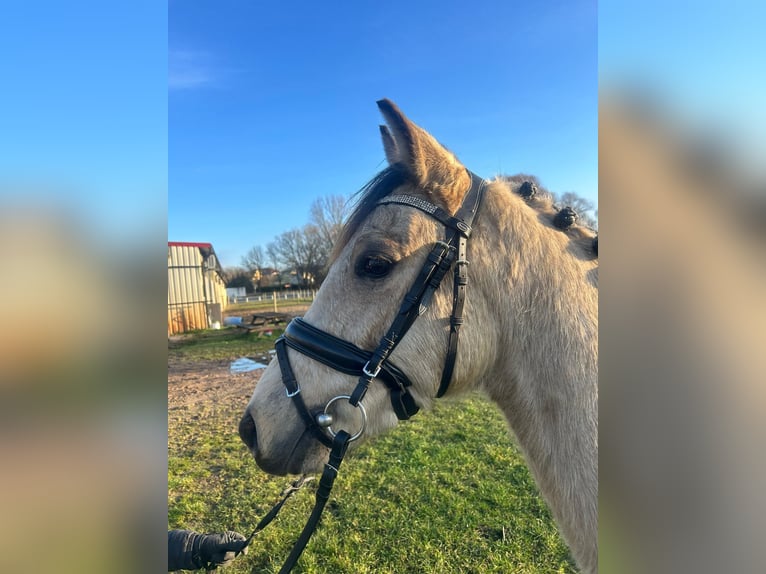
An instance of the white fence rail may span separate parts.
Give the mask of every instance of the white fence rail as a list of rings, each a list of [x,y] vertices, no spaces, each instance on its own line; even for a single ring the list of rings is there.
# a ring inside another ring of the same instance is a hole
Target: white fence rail
[[[260,301],[279,301],[295,299],[309,299],[313,301],[316,295],[316,290],[288,290],[281,292],[276,292],[246,295],[244,296],[229,296],[229,303],[257,302]]]

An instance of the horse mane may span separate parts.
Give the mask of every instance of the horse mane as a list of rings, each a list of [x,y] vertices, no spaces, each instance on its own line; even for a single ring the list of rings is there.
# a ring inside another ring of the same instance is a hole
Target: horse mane
[[[509,176],[498,176],[497,180],[506,184],[514,194],[521,196],[529,206],[539,213],[555,227],[564,233],[583,248],[586,253],[591,253],[598,259],[598,232],[584,224],[571,207],[557,204],[553,194],[542,185],[536,176],[522,173]]]
[[[561,207],[555,203],[553,194],[543,187],[536,176],[521,173],[509,176],[499,176],[496,180],[508,186],[513,193],[522,197],[529,206],[538,212],[555,227],[565,233],[573,240],[580,244],[586,251],[598,256],[598,235],[596,231],[584,225],[577,223],[578,219],[576,213],[567,206]],[[354,234],[378,204],[379,200],[389,195],[399,187],[409,181],[407,172],[402,164],[394,163],[378,173],[353,196],[354,207],[340,234],[329,261],[329,265],[335,260]]]

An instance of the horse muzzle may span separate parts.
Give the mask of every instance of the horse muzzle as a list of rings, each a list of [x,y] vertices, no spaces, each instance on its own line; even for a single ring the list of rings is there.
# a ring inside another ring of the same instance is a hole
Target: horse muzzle
[[[247,409],[239,424],[238,429],[239,436],[249,449],[255,453],[257,445],[257,433],[254,419]]]
[[[350,443],[358,439],[364,434],[367,427],[367,412],[363,403],[353,407],[348,403],[349,395],[340,395],[330,399],[322,411],[311,411],[315,424],[301,428],[298,435],[287,432],[274,434],[275,441],[268,445],[259,445],[257,426],[249,405],[239,423],[238,430],[240,437],[252,453],[259,467],[270,474],[280,475],[310,472],[314,469],[315,451],[324,452],[321,448],[317,450],[316,433],[320,431],[329,442],[335,437],[340,428],[348,429]],[[284,427],[280,430],[286,431]]]
[[[311,433],[307,433],[305,428],[299,429],[297,434],[293,433],[285,433],[276,437],[276,441],[268,444],[260,444],[255,420],[248,407],[238,426],[239,436],[251,452],[257,464],[261,469],[269,474],[281,476],[288,474],[301,474],[315,471],[321,467],[321,458],[324,454],[323,449],[318,449],[316,441]]]

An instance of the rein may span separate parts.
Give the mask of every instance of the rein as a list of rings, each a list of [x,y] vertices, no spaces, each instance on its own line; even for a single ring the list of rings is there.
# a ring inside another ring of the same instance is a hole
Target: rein
[[[300,318],[293,319],[275,345],[277,357],[287,395],[293,402],[307,428],[317,440],[331,450],[317,489],[315,506],[301,534],[278,574],[287,574],[292,570],[317,526],[349,444],[361,437],[366,427],[367,414],[362,401],[372,381],[377,379],[387,386],[394,412],[400,420],[405,420],[420,411],[410,391],[412,384],[406,375],[387,359],[418,317],[426,311],[433,295],[448,271],[454,267],[453,300],[446,359],[436,397],[442,397],[448,389],[453,376],[467,283],[467,242],[471,234],[473,222],[481,203],[486,181],[467,170],[472,184],[454,217],[438,206],[418,197],[407,195],[387,196],[378,201],[378,205],[397,204],[416,208],[442,223],[446,230],[444,241],[436,241],[417,278],[405,296],[396,317],[374,351],[368,351],[313,326]],[[302,397],[300,387],[289,362],[287,346],[342,373],[360,377],[352,394],[333,397],[320,411],[309,409]],[[360,410],[361,428],[353,435],[345,430],[333,431],[333,417],[329,409],[335,402],[345,400]],[[258,531],[271,521],[292,492],[289,492],[265,517],[247,540],[247,545]]]

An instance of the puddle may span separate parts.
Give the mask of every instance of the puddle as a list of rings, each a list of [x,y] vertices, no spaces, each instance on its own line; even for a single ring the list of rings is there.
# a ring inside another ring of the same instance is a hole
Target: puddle
[[[254,370],[266,368],[267,365],[253,360],[245,357],[243,357],[233,361],[230,365],[230,372],[235,373],[244,373],[254,371]]]

